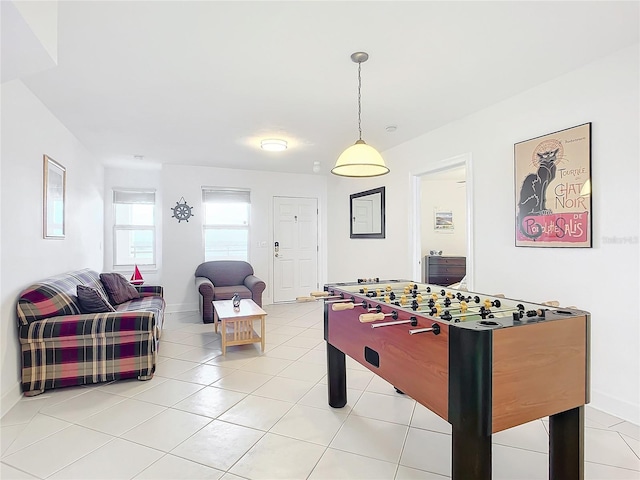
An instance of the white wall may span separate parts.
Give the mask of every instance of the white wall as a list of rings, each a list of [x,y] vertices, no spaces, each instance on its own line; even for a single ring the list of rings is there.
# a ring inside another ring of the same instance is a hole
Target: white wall
[[[409,188],[389,181],[392,176],[401,175],[409,180],[408,173],[395,171],[392,164],[387,163],[392,172],[382,177],[364,178],[329,177],[327,189],[327,211],[329,211],[327,229],[327,254],[328,264],[327,277],[329,282],[354,281],[359,278],[407,278],[406,268],[408,263],[405,258],[409,244],[408,237],[410,226],[404,213],[411,206],[407,203],[408,193],[398,190]],[[349,203],[351,194],[385,186],[385,239],[360,238],[350,239],[350,216]]]
[[[161,183],[162,179],[161,168],[152,168],[139,169],[115,167],[106,167],[105,172],[105,180],[104,225],[105,229],[104,234],[104,271],[117,271],[129,278],[133,273],[132,269],[125,270],[113,268],[113,243],[114,239],[113,224],[114,220],[113,197],[113,188],[135,188],[155,190],[156,198],[155,220],[156,224],[156,268],[139,266],[146,285],[160,285],[162,277],[162,267],[163,239],[162,235],[163,225],[163,215],[162,190]]]
[[[92,268],[100,272],[103,265],[103,168],[49,110],[18,79],[1,85],[1,171],[1,252],[0,331],[2,414],[19,398],[19,378],[20,364],[17,328],[16,301],[21,291],[33,282],[49,276],[80,268]],[[66,167],[66,239],[43,239],[42,217],[43,205],[43,157],[45,153]]]
[[[430,250],[441,250],[443,255],[450,256],[466,256],[467,242],[466,193],[465,184],[450,180],[439,180],[435,181],[429,180],[427,174],[421,181],[421,257],[428,255]],[[454,225],[454,230],[436,231],[434,227],[434,214],[436,210],[441,211],[451,211]]]
[[[635,45],[481,111],[383,153],[391,172],[385,177],[365,181],[331,180],[328,207],[330,212],[328,277],[330,281],[345,281],[364,276],[387,276],[405,278],[413,272],[414,260],[412,253],[412,176],[434,168],[440,161],[470,152],[473,166],[470,174],[473,194],[473,249],[470,253],[475,271],[474,291],[483,292],[503,292],[506,296],[531,301],[559,300],[563,305],[574,305],[591,312],[591,398],[593,406],[636,423],[640,423],[640,312],[635,306],[640,286],[638,274],[639,190],[639,47]],[[592,121],[593,249],[515,248],[514,243],[515,205],[513,159],[513,143]],[[349,194],[365,188],[386,185],[387,217],[387,239],[378,241],[349,240],[344,205]]]
[[[264,304],[271,304],[273,276],[272,260],[273,256],[273,196],[318,198],[319,214],[319,240],[320,252],[318,269],[321,285],[326,279],[326,260],[322,252],[326,250],[326,177],[322,176],[227,169],[208,167],[165,165],[162,171],[162,196],[163,200],[162,219],[164,223],[163,234],[163,282],[168,311],[185,311],[198,310],[198,296],[194,284],[194,273],[197,266],[204,261],[203,234],[202,228],[203,212],[201,206],[201,186],[247,188],[251,190],[250,261],[257,276],[268,284],[262,299]],[[178,222],[172,215],[172,209],[182,196],[192,208],[193,216],[187,221]],[[266,242],[267,247],[258,247],[258,242]]]

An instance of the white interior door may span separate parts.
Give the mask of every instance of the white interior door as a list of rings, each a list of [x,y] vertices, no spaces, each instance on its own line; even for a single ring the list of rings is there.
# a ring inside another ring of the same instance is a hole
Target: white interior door
[[[318,255],[318,248],[317,229],[318,221],[317,198],[274,197],[274,226],[273,265],[274,278],[273,299],[274,303],[294,300],[299,296],[309,296],[310,292],[318,289],[317,271]]]

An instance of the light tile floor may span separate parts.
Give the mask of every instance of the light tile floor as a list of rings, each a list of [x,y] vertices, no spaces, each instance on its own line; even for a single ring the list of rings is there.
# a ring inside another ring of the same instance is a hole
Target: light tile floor
[[[196,314],[167,314],[159,351],[160,359],[154,379],[144,382],[133,380],[49,391],[37,397],[23,399],[0,420],[1,479],[387,479],[442,479],[450,477],[451,425],[411,399],[396,393],[391,385],[348,358],[348,405],[339,410],[328,407],[321,304],[312,303],[266,306],[266,353],[260,354],[259,345],[228,348],[226,357],[221,355],[220,338],[211,325],[203,325]],[[586,406],[585,477],[591,480],[640,479],[640,427]],[[548,421],[539,420],[493,435],[493,479],[530,480],[548,478]]]

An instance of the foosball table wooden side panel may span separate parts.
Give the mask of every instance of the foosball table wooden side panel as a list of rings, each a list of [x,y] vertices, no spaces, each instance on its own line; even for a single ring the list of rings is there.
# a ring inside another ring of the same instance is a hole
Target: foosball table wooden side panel
[[[434,322],[419,319],[419,327],[412,327],[407,324],[372,329],[370,323],[361,323],[358,316],[366,311],[361,308],[346,311],[329,311],[328,342],[444,419],[448,421],[448,327],[446,322],[440,323],[440,334],[426,333],[410,335],[407,330],[414,328],[430,328]],[[379,354],[379,367],[372,365],[365,357],[365,346]],[[406,313],[399,315],[399,320],[408,319],[410,315]]]
[[[493,331],[492,380],[492,433],[498,432],[536,419],[572,409],[585,404],[587,400],[587,380],[588,350],[587,339],[588,319],[585,315],[558,321],[543,322],[521,328],[497,329]]]

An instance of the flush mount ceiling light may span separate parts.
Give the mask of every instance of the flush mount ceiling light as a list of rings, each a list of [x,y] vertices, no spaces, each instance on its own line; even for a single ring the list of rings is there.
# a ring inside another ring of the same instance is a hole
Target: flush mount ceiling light
[[[331,172],[336,175],[350,177],[373,177],[383,175],[389,172],[381,155],[376,149],[368,145],[362,140],[361,117],[361,64],[369,59],[369,55],[364,52],[356,52],[351,55],[351,60],[358,64],[358,120],[359,138],[354,145],[350,146],[339,156],[334,167]]]
[[[261,149],[268,151],[282,151],[286,150],[288,145],[287,141],[280,139],[265,139],[260,141]]]

